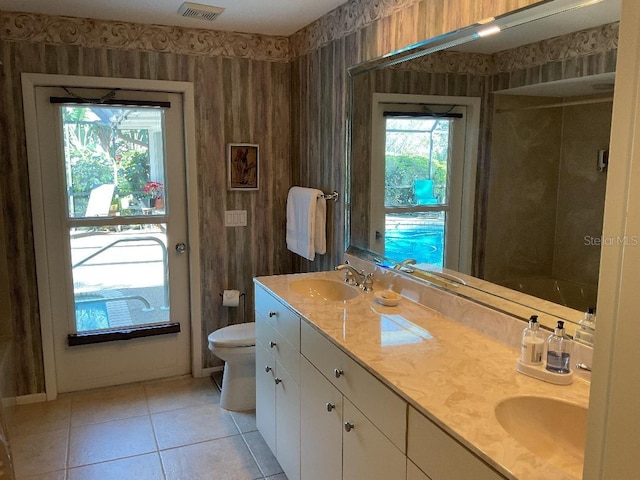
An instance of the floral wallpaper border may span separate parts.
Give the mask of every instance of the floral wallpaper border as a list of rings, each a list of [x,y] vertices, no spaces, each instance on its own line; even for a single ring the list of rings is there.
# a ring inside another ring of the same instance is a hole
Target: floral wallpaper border
[[[22,12],[10,12],[0,11],[0,41],[28,41],[52,44],[74,45],[91,48],[108,48],[208,56],[219,56],[284,62],[314,50],[332,41],[357,31],[377,21],[422,1],[418,0],[352,0],[331,11],[289,37],[198,29],[63,16],[53,16]]]
[[[289,37],[291,46],[291,54],[293,58],[298,57],[317,49],[337,39],[342,38],[367,26],[377,21],[418,3],[423,0],[351,0],[326,14]]]
[[[75,45],[90,48],[110,48],[122,50],[160,52],[204,56],[217,56],[277,62],[288,62],[290,57],[289,38],[282,36],[271,36],[201,29],[195,29],[157,25],[151,25],[114,21],[61,16],[55,16],[18,12],[8,12],[0,11],[0,41],[26,41],[60,45]]]
[[[553,62],[590,55],[609,52],[618,49],[619,22],[616,22],[560,36],[493,54],[494,73],[509,72],[539,66]]]

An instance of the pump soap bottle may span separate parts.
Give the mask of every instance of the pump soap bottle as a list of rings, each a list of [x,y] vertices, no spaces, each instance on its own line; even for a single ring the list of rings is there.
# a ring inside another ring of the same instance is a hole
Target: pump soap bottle
[[[595,315],[595,308],[589,307],[583,318],[579,323],[579,327],[576,331],[574,336],[574,340],[578,341],[587,345],[592,346],[594,345],[595,329],[596,316]]]
[[[537,315],[531,315],[529,322],[529,326],[523,330],[521,346],[521,353],[520,362],[526,365],[541,365],[543,356],[544,344],[544,340],[539,332],[539,324],[537,320]]]
[[[548,337],[547,344],[547,362],[546,369],[554,373],[563,374],[570,374],[570,342],[564,336],[564,321],[558,321],[557,326],[553,334]]]

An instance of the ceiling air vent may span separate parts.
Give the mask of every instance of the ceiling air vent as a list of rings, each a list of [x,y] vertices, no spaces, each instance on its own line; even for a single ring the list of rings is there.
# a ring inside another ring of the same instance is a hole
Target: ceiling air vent
[[[184,2],[178,10],[179,15],[190,18],[196,18],[211,21],[215,20],[224,10],[224,8],[189,2]]]

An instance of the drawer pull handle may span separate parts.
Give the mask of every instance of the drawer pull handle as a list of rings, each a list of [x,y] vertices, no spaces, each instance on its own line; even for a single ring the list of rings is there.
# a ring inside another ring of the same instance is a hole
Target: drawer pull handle
[[[330,412],[335,409],[335,404],[329,402],[327,403],[326,404],[326,408],[328,412]]]
[[[271,367],[267,365],[266,367],[265,365],[265,372],[268,373],[272,371],[273,371],[272,367]]]
[[[344,376],[344,371],[341,369],[337,369],[337,367],[334,371],[335,378],[340,378],[343,374]]]
[[[349,432],[356,427],[355,426],[352,422],[345,422],[344,427],[346,432]]]
[[[273,341],[270,341],[269,344],[270,348],[273,348],[277,346],[277,343]]]
[[[269,311],[268,315],[271,319],[271,317],[276,317],[278,316],[278,312],[276,311]]]
[[[283,381],[279,378],[277,376],[274,380],[276,385],[281,383]]]

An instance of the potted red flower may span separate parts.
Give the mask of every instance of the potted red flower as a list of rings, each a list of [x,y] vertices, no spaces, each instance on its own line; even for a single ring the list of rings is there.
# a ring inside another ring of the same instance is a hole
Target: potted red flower
[[[143,191],[150,196],[150,207],[154,207],[156,210],[160,210],[164,209],[164,187],[163,183],[154,181],[147,181],[143,187]]]

